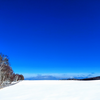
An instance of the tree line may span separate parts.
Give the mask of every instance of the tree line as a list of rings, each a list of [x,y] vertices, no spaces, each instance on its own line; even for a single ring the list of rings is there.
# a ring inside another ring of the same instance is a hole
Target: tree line
[[[0,53],[0,86],[11,84],[12,82],[16,82],[20,80],[24,80],[24,76],[23,75],[15,74],[10,66],[8,56],[6,55],[2,55],[4,54]]]

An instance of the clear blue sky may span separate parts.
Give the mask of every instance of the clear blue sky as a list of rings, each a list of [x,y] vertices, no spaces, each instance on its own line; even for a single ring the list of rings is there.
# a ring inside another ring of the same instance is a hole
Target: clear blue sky
[[[98,0],[0,0],[0,52],[6,55],[8,55],[10,62],[11,66],[15,73],[26,73],[30,74],[35,73],[35,74],[52,73],[92,73],[90,72],[99,73],[100,71],[100,1]]]

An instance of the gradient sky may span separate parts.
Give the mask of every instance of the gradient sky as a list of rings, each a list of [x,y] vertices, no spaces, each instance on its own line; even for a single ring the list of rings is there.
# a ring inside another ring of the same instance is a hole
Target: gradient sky
[[[48,73],[46,74],[55,73],[92,73],[90,72],[99,73],[100,71],[100,0],[0,0],[0,52],[6,55],[8,55],[11,66],[15,73],[40,74],[41,74]]]

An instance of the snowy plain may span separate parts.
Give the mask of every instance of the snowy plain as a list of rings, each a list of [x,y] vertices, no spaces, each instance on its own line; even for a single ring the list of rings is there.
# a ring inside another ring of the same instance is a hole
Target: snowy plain
[[[27,81],[29,80],[26,80],[22,81],[14,85],[10,86],[0,89],[0,100],[100,100],[100,80],[94,81],[81,81],[65,80],[35,80]]]

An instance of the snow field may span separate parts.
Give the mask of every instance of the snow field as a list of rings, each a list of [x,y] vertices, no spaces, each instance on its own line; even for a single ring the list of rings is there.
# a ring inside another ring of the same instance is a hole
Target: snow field
[[[29,81],[25,80],[23,81],[22,81],[14,85],[0,89],[0,100],[100,100],[100,83],[99,79],[98,81],[81,81],[65,80],[67,81],[63,80],[38,80],[34,81],[36,80]]]

